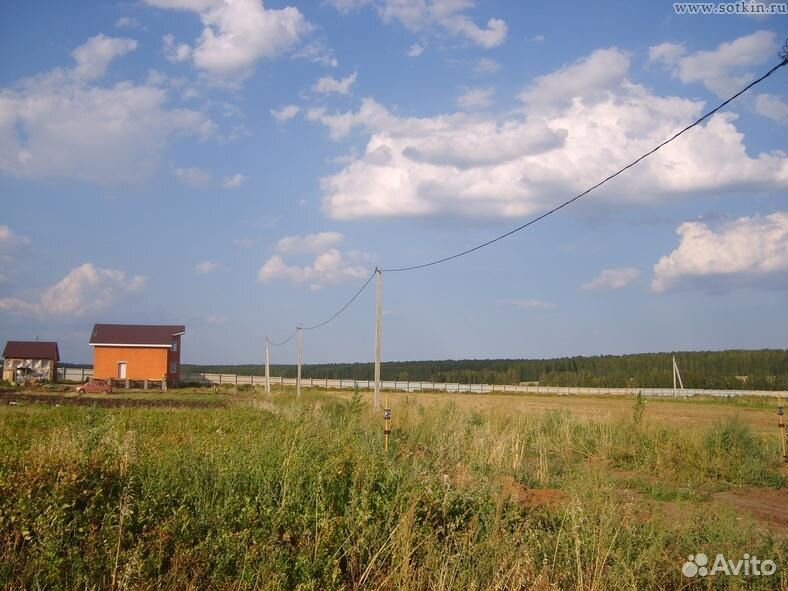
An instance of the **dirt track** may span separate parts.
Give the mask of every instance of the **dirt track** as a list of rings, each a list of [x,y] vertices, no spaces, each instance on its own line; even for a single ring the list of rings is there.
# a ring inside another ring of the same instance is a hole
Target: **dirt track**
[[[18,392],[6,392],[0,392],[0,404],[6,405],[13,404],[42,404],[56,406],[82,406],[108,408],[140,407],[145,408],[222,408],[227,406],[223,401],[177,400],[172,398],[157,399],[147,398],[129,398],[123,395],[102,398],[86,396],[80,396],[61,394]]]

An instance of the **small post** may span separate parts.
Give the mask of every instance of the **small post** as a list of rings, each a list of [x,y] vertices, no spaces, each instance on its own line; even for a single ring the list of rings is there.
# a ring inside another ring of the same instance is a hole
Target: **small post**
[[[380,368],[382,351],[382,319],[383,293],[383,275],[381,270],[377,266],[375,270],[376,276],[376,320],[375,343],[375,354],[374,377],[375,380],[373,402],[373,409],[378,410],[380,406],[381,372]]]
[[[144,390],[148,390],[148,379],[144,379],[143,384],[143,388]]]
[[[301,327],[297,327],[297,368],[296,391],[297,398],[301,398],[301,377],[302,373],[303,351],[303,330]]]
[[[130,389],[130,380],[131,379],[127,378],[125,380],[125,388],[126,390]]]
[[[675,356],[672,357],[673,383],[673,390],[674,398],[676,395],[676,367]]]
[[[784,408],[782,404],[782,398],[779,402],[780,405],[777,412],[778,416],[778,426],[780,430],[781,445],[782,449],[783,461],[788,464],[788,453],[786,449],[786,426],[784,422]]]
[[[270,364],[269,347],[269,337],[266,336],[265,341],[265,391],[267,394],[270,393],[270,369],[269,362]]]

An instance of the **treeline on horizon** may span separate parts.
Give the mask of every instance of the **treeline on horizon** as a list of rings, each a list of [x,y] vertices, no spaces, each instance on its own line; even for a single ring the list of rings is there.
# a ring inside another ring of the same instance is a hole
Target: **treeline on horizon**
[[[676,358],[685,388],[788,390],[788,350],[764,349],[590,356],[544,359],[443,360],[383,362],[381,367],[382,379],[389,380],[503,384],[534,383],[551,386],[616,387],[673,387],[672,356]],[[301,375],[306,378],[351,379],[366,380],[373,379],[373,363],[354,363],[304,364]],[[182,365],[183,373],[226,373],[242,375],[264,375],[264,365]],[[292,378],[296,376],[296,365],[271,365],[271,375]]]

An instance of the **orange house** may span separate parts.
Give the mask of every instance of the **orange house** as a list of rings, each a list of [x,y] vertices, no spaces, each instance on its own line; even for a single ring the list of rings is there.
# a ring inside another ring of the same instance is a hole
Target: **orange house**
[[[119,379],[160,381],[166,379],[168,385],[177,386],[179,382],[180,370],[181,336],[186,333],[184,325],[140,325],[96,324],[91,335],[90,344],[94,349],[93,377],[99,379]]]

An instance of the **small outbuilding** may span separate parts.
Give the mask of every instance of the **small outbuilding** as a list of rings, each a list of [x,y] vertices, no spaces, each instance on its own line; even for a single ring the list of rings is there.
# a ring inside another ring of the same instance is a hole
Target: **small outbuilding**
[[[35,380],[55,382],[57,378],[57,367],[59,360],[58,342],[30,341],[8,341],[3,352],[4,363],[3,368],[3,380],[22,384]]]
[[[181,337],[185,332],[185,325],[142,325],[96,324],[93,329],[89,343],[94,349],[93,377],[98,379],[166,381],[169,386],[177,386],[180,378],[180,363]]]

